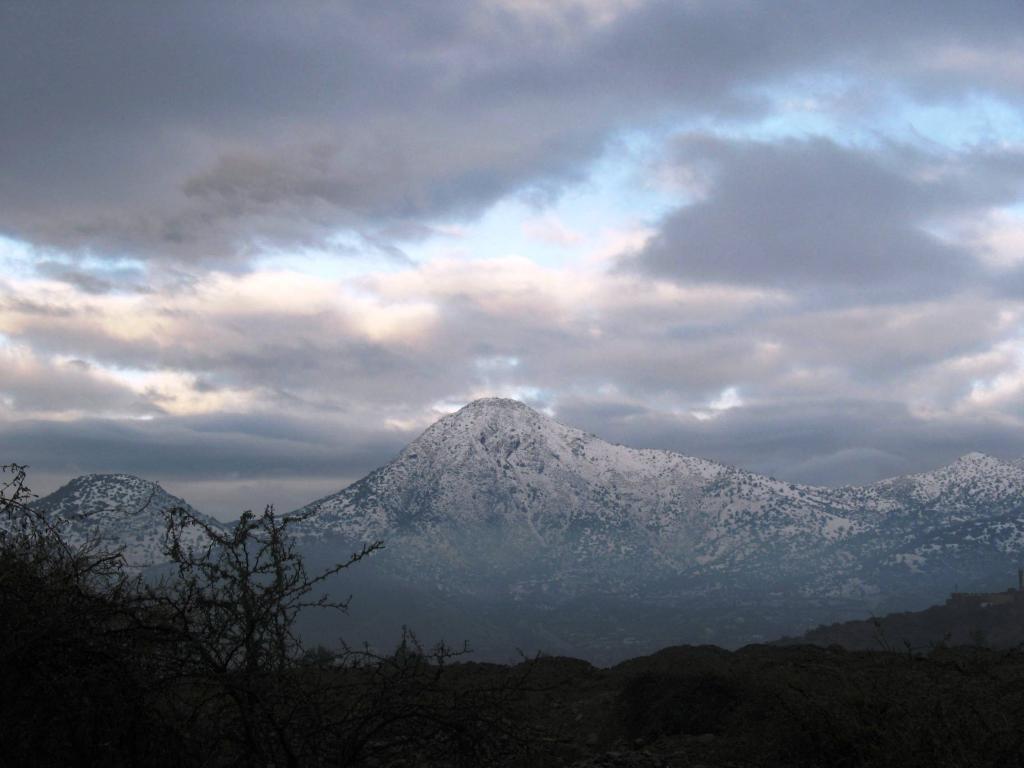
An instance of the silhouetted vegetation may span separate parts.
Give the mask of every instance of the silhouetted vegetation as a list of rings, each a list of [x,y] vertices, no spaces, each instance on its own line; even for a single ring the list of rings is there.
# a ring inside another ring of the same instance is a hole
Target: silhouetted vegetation
[[[571,660],[548,660],[534,672],[539,686],[559,681],[544,708],[546,723],[558,733],[557,746],[537,766],[785,766],[789,767],[1024,766],[1024,655],[1016,651],[996,652],[977,648],[937,649],[927,654],[845,651],[839,648],[752,646],[731,653],[708,645],[672,648],[602,670]]]
[[[838,645],[850,650],[864,650],[925,651],[941,646],[974,646],[1005,650],[1020,647],[1024,644],[1024,599],[1017,599],[1006,604],[988,605],[965,601],[951,601],[919,611],[893,613],[880,617],[823,625],[809,631],[799,638],[787,638],[778,642],[791,644]]]
[[[119,553],[103,551],[94,541],[74,547],[62,538],[60,524],[32,510],[23,467],[10,465],[0,492],[0,626],[5,627],[0,646],[0,763],[5,765],[306,766],[350,766],[409,760],[441,765],[480,765],[523,752],[532,742],[512,713],[529,667],[472,679],[448,673],[452,662],[464,652],[441,646],[425,651],[407,631],[392,654],[350,647],[306,649],[293,629],[299,612],[311,607],[344,611],[346,604],[312,594],[325,579],[366,557],[381,545],[374,543],[322,572],[309,574],[286,531],[295,518],[246,513],[228,534],[209,526],[186,510],[174,509],[167,514],[167,548],[175,573],[155,582],[130,573]],[[198,539],[185,534],[197,526],[204,535]]]
[[[1024,766],[1024,652],[973,647],[861,651],[805,646],[749,646],[733,653],[711,646],[670,648],[605,670],[575,659],[543,657],[511,666],[474,663],[445,646],[426,651],[406,632],[394,652],[381,654],[364,647],[306,648],[294,632],[295,618],[305,608],[345,609],[315,594],[323,579],[373,553],[373,544],[323,572],[309,573],[288,535],[291,518],[248,514],[229,532],[211,529],[182,509],[168,514],[167,545],[174,571],[159,582],[131,574],[118,555],[88,543],[73,548],[61,536],[60,525],[32,511],[21,467],[12,466],[0,488],[0,628],[0,765],[207,766],[807,766]],[[198,526],[208,543],[189,547]]]

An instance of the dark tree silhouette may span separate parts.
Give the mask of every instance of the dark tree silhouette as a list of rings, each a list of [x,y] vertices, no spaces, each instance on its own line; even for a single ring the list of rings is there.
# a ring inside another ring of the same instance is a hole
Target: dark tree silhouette
[[[384,545],[378,541],[366,544],[343,561],[310,575],[287,530],[304,517],[278,516],[270,506],[260,516],[246,512],[231,531],[222,531],[183,508],[167,512],[167,551],[178,569],[174,577],[148,590],[150,600],[177,634],[164,665],[175,672],[177,717],[191,723],[216,723],[216,730],[232,736],[224,742],[226,760],[234,753],[266,765],[352,765],[418,756],[435,764],[481,765],[526,748],[530,741],[509,715],[525,683],[527,669],[483,686],[466,684],[447,674],[450,663],[467,652],[440,645],[425,651],[410,631],[405,630],[394,653],[382,654],[365,647],[305,648],[295,628],[300,612],[314,608],[345,612],[349,604],[314,592],[330,578],[373,554]],[[190,549],[184,533],[198,527],[207,543]],[[199,741],[210,743],[213,734],[202,734]]]
[[[150,765],[182,765],[180,750],[164,750],[174,728],[158,715],[145,651],[150,637],[139,620],[141,604],[140,580],[127,576],[120,553],[105,551],[93,540],[74,547],[63,538],[60,521],[52,521],[29,505],[32,495],[25,484],[25,467],[7,464],[0,487],[0,639],[0,765],[125,764],[133,760]]]
[[[349,604],[316,592],[332,577],[371,555],[383,545],[374,541],[321,572],[309,573],[288,531],[301,517],[277,515],[271,507],[259,515],[247,511],[229,531],[212,525],[183,508],[167,511],[165,549],[173,568],[160,579],[128,574],[121,552],[104,551],[95,540],[75,546],[66,541],[61,524],[32,507],[23,466],[9,465],[0,488],[0,625],[9,629],[0,636],[0,674],[6,693],[0,700],[0,765],[348,766],[413,760],[433,765],[485,765],[507,760],[526,751],[532,740],[514,711],[524,692],[529,666],[480,678],[452,673],[452,662],[465,653],[441,645],[427,651],[405,630],[394,653],[381,654],[367,647],[305,648],[295,626],[303,610],[324,609],[344,612]]]

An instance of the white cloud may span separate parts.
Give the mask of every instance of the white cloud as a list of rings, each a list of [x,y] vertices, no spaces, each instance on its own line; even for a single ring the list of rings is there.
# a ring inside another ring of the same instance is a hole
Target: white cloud
[[[689,412],[700,421],[706,421],[714,418],[722,412],[743,406],[744,402],[735,386],[730,386],[722,390],[717,396],[707,403],[706,408],[700,409],[695,409]]]

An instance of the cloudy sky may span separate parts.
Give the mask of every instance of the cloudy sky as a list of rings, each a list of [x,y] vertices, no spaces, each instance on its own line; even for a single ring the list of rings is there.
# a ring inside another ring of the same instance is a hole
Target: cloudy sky
[[[1024,2],[748,2],[728,0],[433,0],[429,2],[61,3],[0,2],[0,458],[30,464],[34,488],[42,493],[83,472],[125,471],[149,477],[220,517],[271,501],[287,509],[338,488],[384,462],[433,420],[480,395],[512,396],[613,441],[704,456],[793,480],[832,485],[933,467],[974,449],[1011,459],[1024,455]]]

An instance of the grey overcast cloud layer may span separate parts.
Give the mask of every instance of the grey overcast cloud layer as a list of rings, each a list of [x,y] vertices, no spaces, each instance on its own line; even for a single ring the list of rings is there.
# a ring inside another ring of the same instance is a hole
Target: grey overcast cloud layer
[[[221,515],[268,501],[291,507],[342,485],[385,461],[441,413],[485,393],[516,396],[607,439],[705,456],[794,480],[825,483],[864,482],[933,466],[975,449],[1014,459],[1024,454],[1024,4],[1017,2],[645,2],[641,0],[440,0],[428,3],[0,2],[0,459],[31,463],[40,491],[85,470],[139,472]]]

